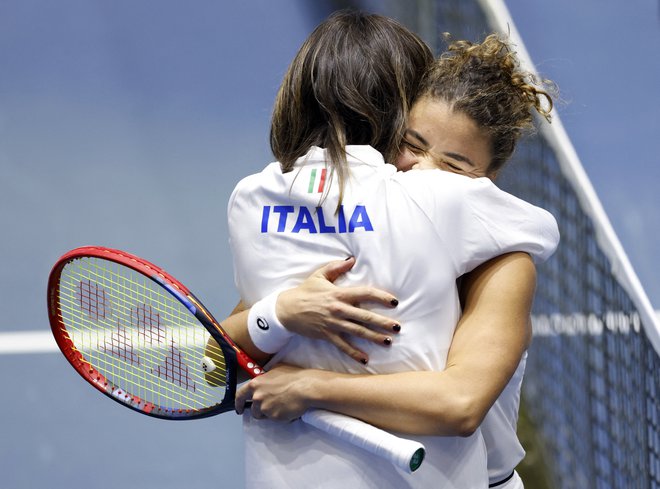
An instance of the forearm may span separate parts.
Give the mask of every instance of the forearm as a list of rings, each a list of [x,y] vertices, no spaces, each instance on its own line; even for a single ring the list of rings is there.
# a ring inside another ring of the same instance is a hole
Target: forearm
[[[476,430],[510,379],[524,352],[526,343],[523,339],[517,344],[505,341],[498,341],[488,335],[472,337],[473,347],[479,354],[448,363],[444,371],[422,371],[377,375],[354,375],[316,370],[302,371],[302,375],[309,377],[304,385],[307,391],[298,393],[309,407],[316,407],[347,414],[388,430],[421,435],[468,436]]]
[[[309,377],[308,391],[305,395],[309,406],[340,412],[358,418],[387,430],[420,435],[465,436],[472,434],[480,423],[484,414],[475,398],[450,371],[436,372],[407,372],[383,375],[352,375],[314,370],[305,372]]]

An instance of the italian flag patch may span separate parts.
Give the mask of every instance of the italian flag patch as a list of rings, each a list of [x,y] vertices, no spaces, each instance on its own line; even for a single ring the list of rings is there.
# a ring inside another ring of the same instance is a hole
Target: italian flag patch
[[[309,182],[308,189],[308,193],[321,193],[323,192],[326,179],[327,169],[312,169]]]

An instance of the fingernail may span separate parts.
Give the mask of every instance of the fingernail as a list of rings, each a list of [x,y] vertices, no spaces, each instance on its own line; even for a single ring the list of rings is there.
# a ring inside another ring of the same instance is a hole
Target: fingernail
[[[399,304],[399,301],[395,298],[390,301],[390,304],[395,307],[396,306]]]
[[[347,256],[349,257],[345,258],[345,261],[347,261],[351,259],[352,258],[354,257],[352,256]]]
[[[360,362],[364,365],[367,365],[368,361],[367,359],[363,358],[361,360],[360,358]]]
[[[392,328],[394,332],[400,332],[401,328],[402,327],[398,324],[394,324]]]
[[[384,344],[388,346],[392,344],[392,339],[390,337],[386,337],[383,341]]]

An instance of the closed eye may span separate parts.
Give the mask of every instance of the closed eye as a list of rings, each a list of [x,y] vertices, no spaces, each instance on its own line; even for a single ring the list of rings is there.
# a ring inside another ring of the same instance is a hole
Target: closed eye
[[[403,146],[410,150],[413,154],[421,154],[426,152],[426,150],[418,145],[415,144],[409,141],[404,139],[403,142]]]
[[[442,163],[447,166],[451,169],[461,173],[468,173],[463,168],[449,161],[445,160],[443,160]]]

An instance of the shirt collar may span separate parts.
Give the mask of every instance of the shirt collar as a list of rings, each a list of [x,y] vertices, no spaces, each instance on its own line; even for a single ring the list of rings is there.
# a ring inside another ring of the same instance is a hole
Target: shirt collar
[[[382,154],[372,147],[368,145],[346,145],[347,160],[349,165],[362,164],[376,167],[381,166],[385,163]],[[322,162],[326,160],[326,149],[315,146],[312,146],[306,155],[297,160],[295,165],[300,166],[312,162]]]

